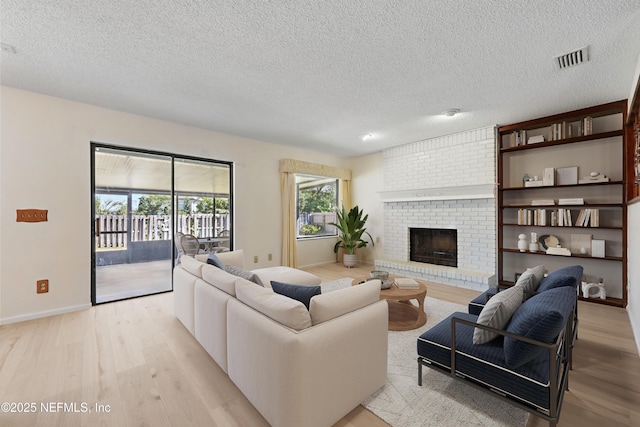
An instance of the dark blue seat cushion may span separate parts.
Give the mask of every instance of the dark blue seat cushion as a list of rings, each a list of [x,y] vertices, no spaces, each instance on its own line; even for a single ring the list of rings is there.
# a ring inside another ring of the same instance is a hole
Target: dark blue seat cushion
[[[561,268],[549,274],[543,279],[538,287],[537,292],[540,293],[555,288],[563,286],[571,286],[576,287],[581,283],[583,272],[583,267],[579,265],[574,265]],[[570,276],[575,279],[575,283],[571,284],[571,282],[566,279],[566,276]]]
[[[545,409],[549,409],[549,365],[546,355],[542,355],[537,359],[515,369],[509,368],[504,357],[502,336],[483,345],[474,345],[472,341],[474,327],[460,324],[456,324],[456,371],[470,379],[489,386],[516,398],[524,403]],[[477,316],[466,313],[456,312],[440,322],[424,333],[417,340],[418,355],[433,364],[450,370],[451,354],[451,318],[455,317],[476,322]]]
[[[572,287],[565,286],[545,291],[534,296],[522,304],[513,315],[506,331],[546,343],[551,343],[555,341],[571,314],[576,302],[576,290]],[[544,348],[509,337],[504,337],[504,354],[508,367],[517,368],[545,354]],[[568,278],[573,281],[573,277]]]

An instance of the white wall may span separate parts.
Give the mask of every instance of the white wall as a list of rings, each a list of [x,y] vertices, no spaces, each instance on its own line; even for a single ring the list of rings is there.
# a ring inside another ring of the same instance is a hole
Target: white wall
[[[381,151],[370,155],[355,157],[350,160],[350,167],[353,176],[352,183],[352,205],[358,205],[369,217],[366,226],[367,230],[371,235],[374,241],[374,245],[369,244],[366,248],[359,249],[357,253],[359,261],[372,264],[378,258],[382,257],[384,245],[384,227],[383,204],[380,199],[379,192],[383,190],[382,167],[383,157]]]
[[[321,153],[287,147],[124,113],[2,86],[1,90],[0,179],[0,220],[2,235],[0,242],[0,324],[49,315],[85,307],[90,303],[91,239],[90,141],[235,162],[235,213],[236,247],[245,249],[250,268],[281,264],[281,244],[279,159],[284,157],[343,167],[347,160]],[[15,210],[25,208],[49,209],[49,221],[35,224],[15,223]],[[330,262],[335,259],[333,252],[324,250],[325,242],[319,241],[306,243],[303,252],[315,254],[314,263]],[[50,291],[46,294],[35,294],[35,284],[37,279],[50,279]],[[253,255],[259,255],[259,264],[253,264]],[[267,253],[273,253],[273,261],[267,261]]]

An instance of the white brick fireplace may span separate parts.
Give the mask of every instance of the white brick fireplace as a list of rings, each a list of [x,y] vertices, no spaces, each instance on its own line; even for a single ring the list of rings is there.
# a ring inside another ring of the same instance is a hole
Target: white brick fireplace
[[[384,258],[375,261],[376,267],[394,273],[477,290],[483,290],[496,283],[496,210],[494,187],[496,179],[494,126],[421,141],[388,149],[383,152],[383,174],[384,190],[380,193],[384,206]],[[457,229],[457,268],[409,261],[409,230],[413,227]]]

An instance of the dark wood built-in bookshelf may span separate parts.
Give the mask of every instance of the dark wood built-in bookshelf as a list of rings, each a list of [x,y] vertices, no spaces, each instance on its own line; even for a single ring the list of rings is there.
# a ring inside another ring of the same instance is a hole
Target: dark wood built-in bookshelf
[[[607,104],[498,127],[498,280],[503,285],[513,285],[516,276],[527,268],[543,264],[549,272],[571,264],[582,264],[586,281],[596,283],[603,279],[607,293],[607,299],[587,298],[591,302],[623,307],[627,305],[627,203],[633,194],[632,189],[635,176],[631,176],[629,157],[632,153],[631,134],[627,120],[627,100]],[[571,256],[548,254],[540,244],[532,251],[518,249],[518,234],[526,234],[528,244],[531,240],[531,232],[539,236],[556,236],[563,248],[571,248],[572,239],[578,242],[595,240],[604,241],[605,253],[592,255],[591,248],[572,249]],[[587,210],[598,222],[577,224]],[[535,226],[522,221],[523,211],[536,216]],[[550,221],[551,211],[555,220],[559,214],[571,219],[563,225]],[[566,174],[558,185],[558,168],[570,173],[568,184]],[[525,187],[524,175],[544,182],[528,182]],[[637,121],[632,125],[637,133]],[[591,172],[600,172],[593,177]],[[560,205],[559,199],[566,199]]]

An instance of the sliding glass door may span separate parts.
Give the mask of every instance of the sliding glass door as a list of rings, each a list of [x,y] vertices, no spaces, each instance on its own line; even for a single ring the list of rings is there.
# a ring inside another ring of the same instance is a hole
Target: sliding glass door
[[[96,304],[168,291],[172,291],[172,268],[179,259],[180,235],[193,235],[199,242],[189,254],[228,250],[232,247],[232,167],[230,163],[201,159],[188,158],[167,153],[149,152],[93,143],[92,148],[92,216],[93,220],[92,247],[92,303]]]

